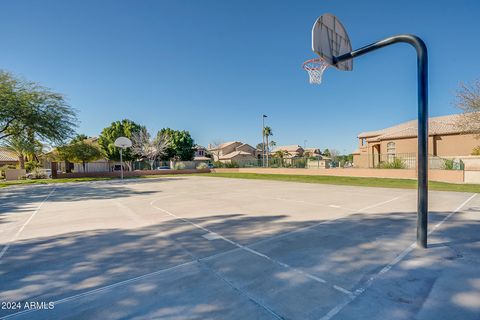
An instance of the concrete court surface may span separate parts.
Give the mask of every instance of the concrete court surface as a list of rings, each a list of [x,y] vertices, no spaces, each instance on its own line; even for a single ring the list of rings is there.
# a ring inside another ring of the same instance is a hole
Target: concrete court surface
[[[0,315],[6,319],[339,319],[480,319],[480,196],[465,193],[430,192],[430,249],[415,249],[416,207],[416,190],[372,188],[190,176],[151,179],[17,187],[0,190]]]

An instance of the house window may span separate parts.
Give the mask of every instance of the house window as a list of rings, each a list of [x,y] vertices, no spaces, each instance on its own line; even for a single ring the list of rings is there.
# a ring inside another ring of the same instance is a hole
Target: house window
[[[389,142],[387,145],[387,156],[388,162],[390,162],[394,160],[396,153],[396,147],[394,142]]]
[[[203,150],[199,150],[198,153],[199,156],[204,156],[204,151]]]

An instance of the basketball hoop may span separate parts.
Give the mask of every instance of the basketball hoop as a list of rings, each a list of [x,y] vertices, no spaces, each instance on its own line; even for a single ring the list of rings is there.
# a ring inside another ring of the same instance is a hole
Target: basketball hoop
[[[312,84],[321,84],[323,72],[330,66],[326,61],[320,58],[315,58],[307,61],[303,63],[303,69],[307,71],[309,76],[309,82]]]

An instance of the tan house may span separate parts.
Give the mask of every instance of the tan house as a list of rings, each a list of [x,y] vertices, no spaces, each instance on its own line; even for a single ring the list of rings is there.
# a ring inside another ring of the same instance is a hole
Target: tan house
[[[273,155],[277,152],[280,151],[286,152],[286,155],[283,157],[287,159],[302,157],[305,151],[301,146],[297,145],[287,145],[285,146],[280,146],[273,148],[270,154]]]
[[[381,162],[390,161],[395,158],[412,159],[415,164],[417,149],[417,120],[413,120],[404,123],[377,131],[363,132],[358,135],[359,147],[353,154],[353,158],[354,166],[365,168],[378,166]],[[429,118],[429,127],[428,150],[429,155],[439,157],[452,158],[471,155],[473,149],[479,145],[480,141],[475,138],[475,135],[458,126],[461,115],[459,114]]]
[[[0,166],[7,165],[18,165],[19,163],[19,159],[17,155],[13,152],[9,150],[2,148],[0,148]]]
[[[236,141],[229,142],[223,143],[217,147],[209,146],[208,151],[213,157],[214,161],[218,161],[226,163],[231,162],[254,161],[261,157],[261,151],[260,151],[248,144]]]
[[[304,153],[306,155],[310,157],[314,157],[321,158],[322,156],[320,149],[316,148],[305,148]]]
[[[195,152],[194,155],[194,161],[208,161],[213,160],[209,157],[207,157],[208,151],[205,147],[199,145],[195,145],[193,148]]]

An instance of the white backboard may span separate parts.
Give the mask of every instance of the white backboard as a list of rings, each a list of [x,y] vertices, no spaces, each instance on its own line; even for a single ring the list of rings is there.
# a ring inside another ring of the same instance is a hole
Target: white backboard
[[[316,53],[329,64],[341,70],[350,71],[353,69],[353,60],[349,60],[335,65],[332,58],[352,51],[350,40],[344,27],[338,19],[334,15],[326,13],[319,17],[314,24],[312,30],[312,50]]]
[[[115,145],[116,146],[123,149],[128,148],[132,146],[132,144],[131,140],[125,137],[120,137],[116,139],[114,143]]]

